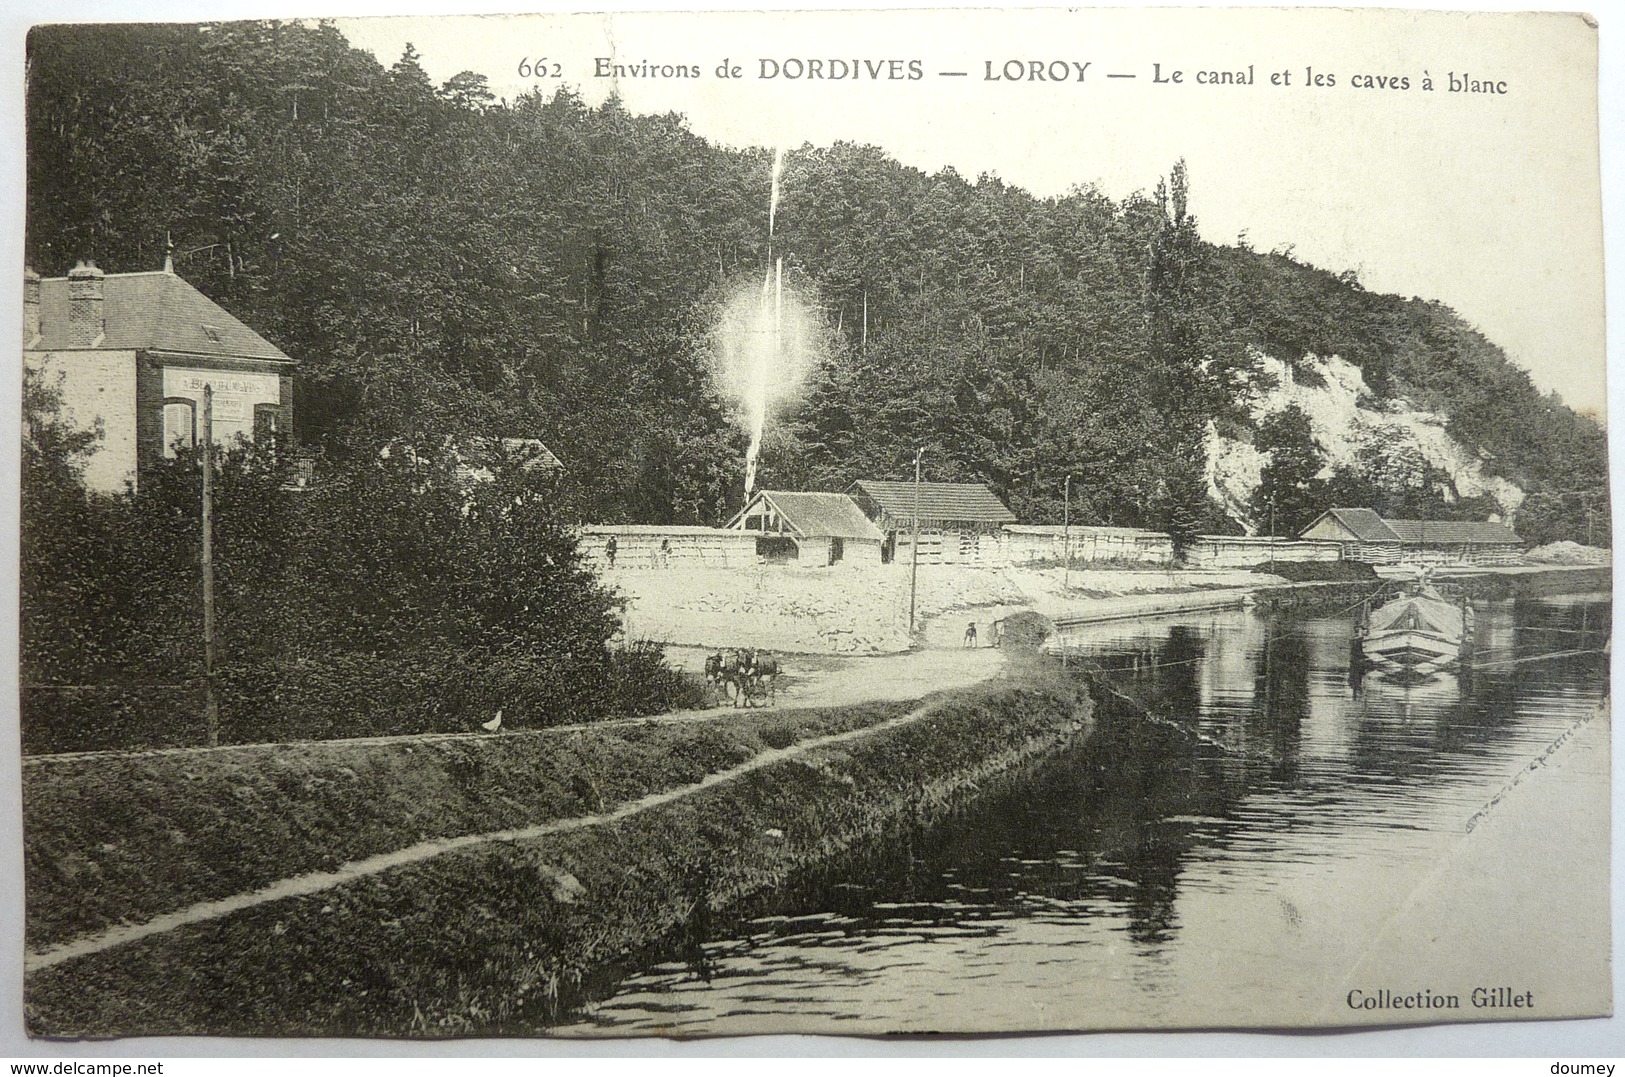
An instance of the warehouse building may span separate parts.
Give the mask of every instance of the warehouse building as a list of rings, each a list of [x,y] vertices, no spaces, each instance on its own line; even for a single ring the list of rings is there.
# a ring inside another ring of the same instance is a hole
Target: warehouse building
[[[984,484],[858,480],[848,490],[851,499],[883,535],[882,559],[909,562],[913,559],[912,541],[917,532],[919,541],[919,564],[995,564],[1004,562],[1003,528],[1016,522],[1016,516]]]

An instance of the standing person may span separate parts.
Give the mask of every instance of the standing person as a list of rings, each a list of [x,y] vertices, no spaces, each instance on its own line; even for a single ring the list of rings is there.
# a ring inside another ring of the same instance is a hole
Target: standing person
[[[977,648],[977,630],[975,622],[971,621],[968,625],[964,638],[963,646],[966,648]]]

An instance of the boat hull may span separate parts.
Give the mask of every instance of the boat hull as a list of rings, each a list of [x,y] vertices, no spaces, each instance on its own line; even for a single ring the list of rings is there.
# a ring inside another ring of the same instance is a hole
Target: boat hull
[[[1367,658],[1378,663],[1409,669],[1426,666],[1436,667],[1456,660],[1460,654],[1462,641],[1416,629],[1407,629],[1371,635],[1365,640],[1363,649]]]
[[[1398,598],[1370,614],[1365,628],[1362,649],[1366,659],[1374,664],[1413,673],[1429,672],[1459,660],[1470,633],[1471,619],[1467,609],[1454,607],[1429,589],[1421,593]]]

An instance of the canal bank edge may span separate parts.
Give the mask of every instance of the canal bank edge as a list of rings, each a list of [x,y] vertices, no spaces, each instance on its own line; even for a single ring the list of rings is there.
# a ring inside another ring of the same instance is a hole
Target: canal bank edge
[[[457,1035],[540,1030],[564,1008],[591,996],[601,975],[640,951],[681,940],[696,922],[904,820],[921,824],[947,813],[986,780],[1088,733],[1091,705],[1064,679],[1031,662],[1016,677],[945,695],[898,718],[780,749],[763,765],[737,767],[726,781],[698,781],[633,814],[530,838],[480,842],[314,892],[265,902],[36,970],[25,981],[29,1033],[38,1036],[120,1036],[144,1034]]]
[[[1099,600],[1062,610],[1049,610],[1049,619],[1058,629],[1111,621],[1173,615],[1207,610],[1240,608],[1249,604],[1272,610],[1305,607],[1323,607],[1341,602],[1356,603],[1396,583],[1393,578],[1379,577],[1362,580],[1312,580],[1283,583],[1262,582],[1256,586],[1176,593],[1149,592],[1113,600]],[[1515,568],[1488,568],[1434,576],[1475,600],[1610,591],[1612,587],[1612,566],[1527,566]]]
[[[481,735],[444,735],[31,758],[26,760],[23,813],[29,950],[35,952],[223,898],[434,840],[449,840],[587,815],[701,779],[767,751],[810,738],[878,724],[907,712],[915,702],[884,702],[838,708],[733,711],[681,723],[650,719]]]

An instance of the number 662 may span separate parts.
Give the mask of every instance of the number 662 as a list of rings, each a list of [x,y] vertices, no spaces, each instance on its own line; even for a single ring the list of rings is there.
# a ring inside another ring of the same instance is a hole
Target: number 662
[[[546,58],[539,58],[533,63],[527,58],[523,58],[518,65],[518,75],[522,78],[529,78],[533,77],[542,78],[550,77],[557,78],[562,75],[562,64],[555,62],[550,63]]]

